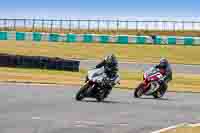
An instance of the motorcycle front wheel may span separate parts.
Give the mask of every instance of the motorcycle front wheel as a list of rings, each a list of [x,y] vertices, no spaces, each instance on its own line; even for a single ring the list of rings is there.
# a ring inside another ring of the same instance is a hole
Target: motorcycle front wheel
[[[80,88],[76,95],[76,100],[79,101],[83,100],[85,96],[85,92],[86,92],[89,86],[89,83],[86,83],[85,85]]]
[[[145,86],[141,83],[135,90],[134,93],[134,97],[137,98],[141,97],[143,94],[143,86]]]

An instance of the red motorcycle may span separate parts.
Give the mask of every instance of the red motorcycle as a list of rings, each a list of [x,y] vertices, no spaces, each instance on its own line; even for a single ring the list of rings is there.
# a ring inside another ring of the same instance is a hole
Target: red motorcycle
[[[153,67],[151,69],[145,72],[144,71],[143,78],[143,82],[139,84],[137,88],[135,89],[134,93],[134,97],[137,98],[141,97],[143,95],[149,96],[153,96],[155,98],[159,98],[163,97],[166,91],[167,87],[165,87],[165,85],[160,84],[159,81],[163,76],[163,73],[164,71],[160,69]]]

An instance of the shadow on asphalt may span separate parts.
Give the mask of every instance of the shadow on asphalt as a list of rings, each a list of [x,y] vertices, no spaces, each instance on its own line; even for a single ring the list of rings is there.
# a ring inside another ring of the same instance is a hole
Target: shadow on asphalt
[[[138,98],[134,98],[130,101],[119,101],[105,100],[101,102],[99,102],[95,99],[85,99],[81,101],[76,101],[78,102],[82,102],[85,103],[83,102],[88,103],[97,103],[112,104],[134,104],[134,100],[150,100],[165,101],[170,101],[173,99],[164,98],[160,98],[156,99],[152,97],[142,97]]]
[[[111,104],[132,104],[132,102],[127,102],[129,101],[125,102],[127,101],[115,101],[107,100],[100,102],[96,101],[98,100],[92,100],[94,99],[90,100],[86,99],[88,100],[83,100],[79,102],[93,103],[98,103]]]
[[[170,99],[168,98],[158,98],[158,99],[151,97],[139,97],[141,98],[136,98],[138,99],[151,100],[155,100],[166,101],[170,101]]]

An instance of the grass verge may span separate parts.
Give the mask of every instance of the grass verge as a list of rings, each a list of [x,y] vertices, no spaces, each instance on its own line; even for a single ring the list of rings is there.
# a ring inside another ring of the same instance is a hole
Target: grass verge
[[[144,45],[139,45],[133,44],[129,45],[109,44],[95,44],[67,43],[59,43],[41,42],[35,43],[37,42],[23,41],[1,41],[0,44],[1,45],[0,49],[0,53],[27,55],[38,56],[59,57],[69,59],[67,58],[80,59],[99,59],[103,58],[106,54],[111,53],[115,53],[120,61],[126,61],[142,63],[157,63],[161,57],[165,57],[169,59],[171,63],[178,64],[200,64],[200,56],[196,55],[200,52],[200,46],[178,46]]]
[[[14,68],[0,67],[0,81],[3,82],[14,82],[33,83],[54,84],[61,84],[65,85],[66,84],[79,85],[83,84],[83,81],[86,74],[86,70],[82,70],[79,72],[70,72],[62,71],[48,70],[34,69]],[[200,84],[199,79],[200,81],[200,76],[198,75],[192,75],[176,74],[175,73],[173,82],[170,83],[169,90],[172,91],[183,91],[200,92],[200,87],[199,89]],[[142,77],[142,73],[140,72],[136,72],[132,73],[128,72],[122,72],[120,73],[121,77],[121,83],[122,84],[117,87],[123,88],[130,89],[137,86],[140,81],[141,83]]]

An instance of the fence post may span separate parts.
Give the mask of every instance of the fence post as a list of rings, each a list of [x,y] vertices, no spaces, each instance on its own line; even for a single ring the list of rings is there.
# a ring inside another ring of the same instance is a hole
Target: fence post
[[[18,20],[14,19],[14,29],[16,32],[16,21]]]
[[[36,31],[35,30],[35,19],[31,20],[33,21],[32,28],[32,32]]]
[[[69,30],[71,33],[72,28],[71,30],[72,26],[71,28],[71,22],[72,20],[70,18],[69,23]]]
[[[6,27],[7,24],[7,20],[6,19],[2,20],[4,21],[4,25],[3,28],[6,32],[7,26]]]
[[[154,29],[157,30],[158,30],[157,27],[157,22],[155,21],[153,21]]]
[[[89,33],[90,29],[90,20],[86,20],[88,21],[88,27],[87,28],[89,29],[87,29]]]
[[[138,21],[134,21],[136,22],[136,31],[138,31]]]
[[[145,24],[145,31],[148,31],[149,29],[148,22],[144,22]]]
[[[53,20],[51,20],[51,25],[50,29],[51,31],[49,32],[53,32]]]
[[[163,21],[163,27],[162,31],[166,31],[166,21]]]
[[[107,31],[109,31],[110,27],[109,29],[110,20],[106,20],[107,26]]]
[[[200,30],[199,26],[200,28],[200,22],[198,20],[197,25],[198,23],[198,29],[196,30]]]
[[[182,29],[184,32],[185,28],[185,23],[186,22],[182,21]]]
[[[61,23],[59,23],[60,25],[60,33],[62,33],[63,29],[62,31],[63,27],[63,20],[58,21]]]
[[[42,32],[45,32],[44,25],[44,19],[40,20],[42,21]],[[48,30],[48,29],[47,28],[47,30]]]
[[[78,30],[82,29],[81,28],[80,20],[78,20]]]
[[[127,19],[126,24],[126,30],[130,29],[129,28],[129,21]]]
[[[97,20],[97,24],[98,32],[100,31],[100,20]]]
[[[25,30],[26,32],[26,19],[22,20],[24,21],[24,27],[23,27]]]
[[[192,21],[192,30],[194,30],[195,24],[194,26],[194,21]]]
[[[174,21],[173,24],[173,30],[175,33],[176,29],[176,21]]]
[[[117,25],[117,33],[119,30],[119,20],[115,21],[118,23],[116,23]]]

